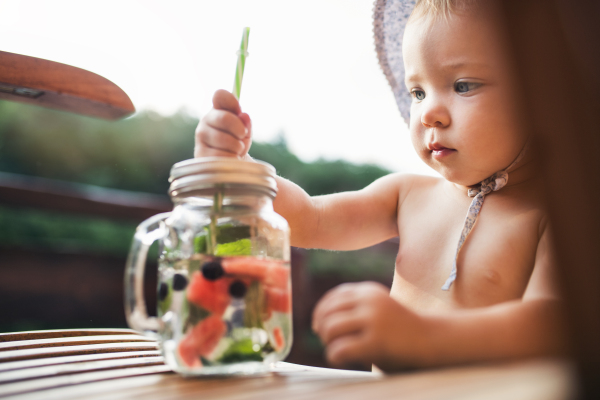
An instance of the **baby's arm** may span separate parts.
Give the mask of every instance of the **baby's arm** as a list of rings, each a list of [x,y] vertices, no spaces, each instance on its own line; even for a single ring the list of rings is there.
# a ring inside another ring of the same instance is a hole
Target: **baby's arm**
[[[325,296],[316,307],[313,319],[313,327],[326,345],[327,357],[332,364],[339,365],[354,363],[374,364],[386,371],[393,371],[408,366],[434,366],[535,356],[562,355],[566,353],[562,316],[561,303],[553,283],[553,266],[548,234],[545,230],[539,242],[534,270],[527,289],[522,299],[482,308],[450,311],[437,315],[420,315],[409,310],[390,298],[386,287],[373,283],[346,284],[334,289]]]
[[[311,197],[295,184],[282,178],[277,179],[279,191],[274,204],[275,210],[287,220],[291,229],[291,243],[295,246],[307,248],[317,248],[335,250],[352,250],[370,246],[398,235],[396,219],[400,186],[408,179],[399,175],[389,175],[378,180],[362,190]]]
[[[287,220],[291,229],[291,244],[299,247],[338,250],[349,250],[367,247],[398,235],[396,219],[399,195],[402,187],[407,187],[412,177],[395,174],[381,178],[363,190],[315,197],[311,197],[297,185],[281,177],[276,177],[279,191],[274,203],[275,210]],[[231,93],[221,90],[216,92],[213,98],[213,108],[202,120],[198,126],[196,133],[195,157],[225,156],[252,161],[248,153],[251,143],[251,124],[249,116],[241,111],[239,103]]]

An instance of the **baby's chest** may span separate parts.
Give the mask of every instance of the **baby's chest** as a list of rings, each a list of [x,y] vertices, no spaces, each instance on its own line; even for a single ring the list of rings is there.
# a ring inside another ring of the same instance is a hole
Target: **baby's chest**
[[[400,244],[396,265],[392,295],[397,298],[414,304],[418,308],[446,306],[455,307],[472,307],[489,305],[521,297],[526,287],[533,268],[538,239],[539,219],[532,213],[523,213],[509,214],[497,212],[490,207],[482,212],[458,255],[457,262],[457,278],[449,291],[442,291],[441,287],[450,275],[466,213],[457,213],[447,209],[423,210],[412,218],[406,218],[399,222]]]

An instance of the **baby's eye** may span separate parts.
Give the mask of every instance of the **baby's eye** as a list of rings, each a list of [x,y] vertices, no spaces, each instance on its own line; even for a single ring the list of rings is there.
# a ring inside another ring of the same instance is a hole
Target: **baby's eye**
[[[477,88],[482,85],[480,84],[482,83],[470,82],[466,82],[462,81],[460,82],[456,82],[455,85],[455,91],[458,93],[466,93]]]
[[[421,90],[412,90],[411,93],[412,96],[418,100],[423,100],[425,97],[425,92]]]

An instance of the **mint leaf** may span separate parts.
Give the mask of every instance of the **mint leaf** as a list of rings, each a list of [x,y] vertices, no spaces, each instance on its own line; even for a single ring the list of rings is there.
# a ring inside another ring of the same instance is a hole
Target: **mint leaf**
[[[230,224],[224,224],[216,227],[216,237],[217,249],[214,254],[218,256],[235,255],[251,255],[250,244],[250,226],[237,226]],[[210,244],[211,233],[209,227],[205,227],[203,232],[199,233],[194,239],[194,252],[198,254],[206,254],[211,253]],[[235,245],[219,250],[220,246],[235,243]]]
[[[207,250],[207,238],[206,234],[200,234],[194,238],[194,252],[197,253],[202,254],[206,254]]]
[[[250,238],[250,226],[236,226],[229,224],[225,224],[217,227],[217,243],[221,244],[233,242],[237,241],[241,239],[245,239]]]
[[[228,243],[218,244],[215,253],[216,256],[230,256],[247,255],[251,255],[251,243],[250,239],[243,239]]]
[[[263,357],[259,349],[258,352],[253,349],[254,344],[250,338],[249,338],[236,342],[234,342],[223,354],[218,361],[225,364],[246,361],[263,361]]]

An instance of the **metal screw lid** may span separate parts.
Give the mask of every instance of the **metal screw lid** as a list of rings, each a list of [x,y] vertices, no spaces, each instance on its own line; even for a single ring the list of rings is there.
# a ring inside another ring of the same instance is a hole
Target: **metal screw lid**
[[[210,189],[218,186],[228,187],[248,185],[273,197],[277,194],[277,185],[274,178],[276,174],[274,167],[267,163],[259,161],[244,161],[228,157],[202,157],[179,162],[173,165],[170,174],[169,182],[171,182],[169,193],[172,198],[186,195],[193,191]]]

